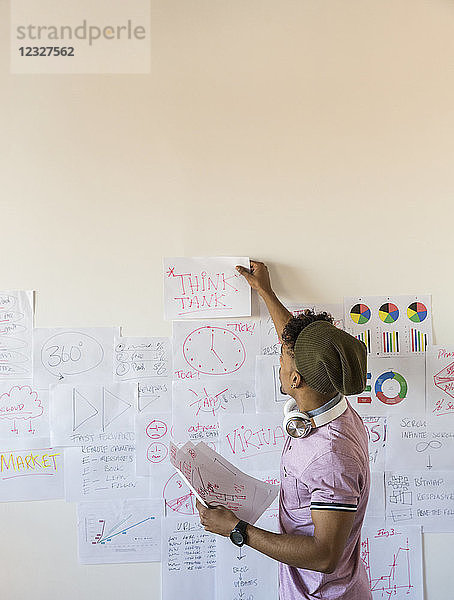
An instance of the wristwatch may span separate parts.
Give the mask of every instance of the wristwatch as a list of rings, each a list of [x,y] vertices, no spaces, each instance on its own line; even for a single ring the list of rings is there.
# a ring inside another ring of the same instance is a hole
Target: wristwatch
[[[240,547],[244,545],[247,541],[247,535],[246,530],[248,523],[244,521],[240,520],[231,532],[229,537],[234,544]]]

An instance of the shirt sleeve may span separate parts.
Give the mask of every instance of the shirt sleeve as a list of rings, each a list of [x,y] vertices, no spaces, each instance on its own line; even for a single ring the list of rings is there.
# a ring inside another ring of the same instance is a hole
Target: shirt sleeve
[[[307,488],[311,497],[310,510],[331,510],[356,512],[366,478],[365,474],[356,460],[346,455],[328,452],[315,460],[306,468],[302,475],[302,481]]]

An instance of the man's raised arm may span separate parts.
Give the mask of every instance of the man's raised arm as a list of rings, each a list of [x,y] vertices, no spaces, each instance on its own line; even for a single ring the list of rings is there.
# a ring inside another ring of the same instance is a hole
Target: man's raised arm
[[[279,339],[282,343],[282,334],[284,327],[293,316],[279,300],[272,289],[267,266],[261,262],[250,260],[251,269],[249,270],[241,266],[236,267],[239,273],[245,277],[252,289],[255,289],[264,301],[272,319]]]

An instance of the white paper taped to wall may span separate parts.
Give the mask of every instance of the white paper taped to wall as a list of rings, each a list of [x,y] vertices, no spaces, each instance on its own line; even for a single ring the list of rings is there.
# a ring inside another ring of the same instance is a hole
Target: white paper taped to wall
[[[0,382],[0,447],[12,449],[20,449],[43,448],[50,446],[49,405],[49,394],[48,389],[35,389],[31,382],[25,384],[11,381],[7,382]]]
[[[171,438],[171,416],[168,412],[160,414],[156,413],[152,415],[144,414],[136,416],[135,423],[136,441],[136,471],[137,475],[152,478],[154,487],[161,490],[163,485],[167,479],[170,467],[169,458],[169,446]]]
[[[361,415],[374,415],[372,416],[399,414],[399,415],[416,414],[425,411],[425,360],[423,355],[405,356],[398,355],[391,357],[368,357],[366,389],[360,394],[347,397],[353,408]]]
[[[284,432],[282,426],[282,415],[275,413],[263,413],[259,414],[240,414],[222,415],[221,419],[220,440],[220,452],[228,460],[243,470],[248,472],[266,469],[275,469],[279,468],[282,449],[287,436]]]
[[[428,470],[448,470],[454,467],[454,419],[443,420],[428,416],[424,412],[419,415],[414,415],[407,417],[392,416],[388,417],[388,421],[386,458],[387,470]]]
[[[374,356],[385,356],[409,353],[413,354],[424,353],[428,345],[432,343],[431,295],[425,295],[411,296],[407,295],[391,297],[381,296],[348,297],[344,298],[344,314],[346,330],[365,343],[369,353]]]
[[[174,380],[199,379],[206,376],[220,378],[240,378],[255,379],[255,358],[258,353],[259,341],[258,320],[250,318],[240,319],[189,322],[173,322],[173,362]]]
[[[198,517],[172,517],[163,518],[162,529],[162,565],[161,569],[162,595],[163,600],[174,600],[178,598],[197,597],[198,600],[212,600],[215,588],[216,552],[216,536],[204,530]]]
[[[386,472],[385,477],[386,509],[387,525],[392,526],[403,524],[423,526],[423,532],[433,532],[454,531],[454,471],[439,471],[431,470],[428,474],[427,470],[414,471],[400,470],[401,471]]]
[[[80,447],[65,448],[65,497],[67,501],[103,500],[129,498],[145,498],[150,497],[149,478],[137,477],[135,464],[136,460],[135,435],[133,431],[126,430],[86,436],[92,440]]]
[[[0,291],[0,382],[11,379],[20,380],[32,378],[32,355],[33,311],[33,291]]]
[[[134,416],[136,412],[138,391],[137,384],[131,383],[117,383],[102,385],[81,385],[61,384],[52,386],[50,397],[51,440],[53,445],[70,446],[81,446],[99,433],[103,433],[134,428]]]
[[[264,302],[260,301],[259,305],[261,341],[260,344],[260,354],[265,355],[280,355],[281,346],[272,319]],[[335,326],[343,329],[344,325],[343,304],[323,304],[301,303],[292,303],[284,302],[285,307],[296,317],[307,309],[312,310],[317,313],[324,312],[328,312],[333,317]]]
[[[63,465],[63,450],[56,448],[39,449],[15,451],[3,451],[0,455],[0,502],[59,499],[63,498],[64,492]]]
[[[249,269],[249,259],[245,257],[219,257],[189,258],[180,257],[176,258],[165,258],[163,262],[165,319],[170,320],[224,317],[238,317],[251,315],[251,288],[244,278],[235,268],[238,264]]]
[[[387,438],[387,416],[363,416],[362,419],[366,429],[368,436],[369,463],[371,472],[379,472],[383,473],[385,469],[385,457]]]
[[[75,384],[98,383],[113,383],[113,362],[114,340],[119,334],[119,328],[35,328],[34,333],[34,386],[43,387],[56,383],[71,383]]]
[[[420,528],[400,525],[396,527],[383,527],[374,528],[367,526],[362,528],[361,556],[368,578],[373,600],[380,600],[384,598],[391,598],[413,600],[423,600],[422,539]]]
[[[276,412],[283,415],[283,407],[286,401],[290,399],[290,396],[281,392],[281,384],[279,375],[280,365],[280,360],[278,355],[270,355],[266,356],[256,356],[256,392],[257,396],[256,403],[258,412]]]
[[[86,564],[148,562],[161,561],[161,529],[162,505],[160,501],[151,499],[132,499],[126,500],[95,502],[83,502],[78,504],[78,545],[79,563]]]
[[[255,401],[254,382],[250,380],[241,380],[229,379],[224,382],[207,378],[196,381],[177,381],[173,383],[172,415],[173,437],[176,442],[192,441],[196,443],[202,441],[216,449],[219,436],[219,419],[221,415],[229,413],[255,413]]]
[[[171,374],[171,354],[170,339],[162,337],[120,337],[115,339],[114,370],[114,376],[117,381],[135,381],[159,377],[169,377]]]
[[[429,347],[426,353],[426,408],[428,413],[440,419],[447,420],[454,414],[454,346],[445,346],[437,345]]]

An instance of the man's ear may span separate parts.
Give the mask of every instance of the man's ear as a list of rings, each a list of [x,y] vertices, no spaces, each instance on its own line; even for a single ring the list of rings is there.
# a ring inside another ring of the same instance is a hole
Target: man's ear
[[[303,386],[305,382],[303,378],[300,373],[296,370],[293,370],[291,374],[291,387],[295,389]]]

